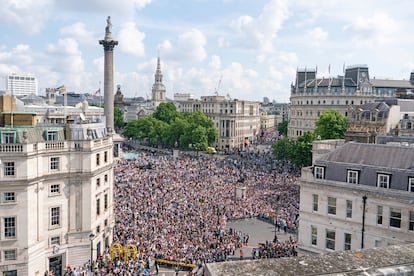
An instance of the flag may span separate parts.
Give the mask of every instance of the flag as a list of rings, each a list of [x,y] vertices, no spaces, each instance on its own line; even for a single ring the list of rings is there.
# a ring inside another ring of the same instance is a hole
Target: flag
[[[61,94],[65,93],[66,89],[64,85],[62,85],[60,86],[56,88],[55,87],[55,92],[59,92],[59,94]]]
[[[95,91],[93,95],[96,96],[96,95],[100,95],[101,93],[100,88],[96,91]]]

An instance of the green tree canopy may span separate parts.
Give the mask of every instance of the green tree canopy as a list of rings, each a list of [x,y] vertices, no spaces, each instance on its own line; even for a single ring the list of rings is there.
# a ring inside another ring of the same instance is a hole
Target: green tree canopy
[[[116,107],[114,109],[114,125],[116,129],[120,129],[124,126],[124,122],[122,110],[120,108]]]
[[[272,145],[273,153],[276,159],[281,160],[288,160],[294,165],[298,167],[310,166],[312,163],[312,143],[315,139],[315,135],[314,132],[309,131],[304,133],[304,135],[297,138],[296,140],[285,137],[279,140],[274,144]]]
[[[179,112],[176,110],[176,106],[171,102],[166,103],[164,102],[160,104],[152,115],[154,118],[169,124],[177,117],[179,116]]]
[[[192,113],[180,113],[176,111],[175,106],[171,103],[166,103],[159,106],[154,114],[150,116],[131,121],[126,125],[123,134],[127,137],[139,140],[144,140],[151,144],[161,144],[170,147],[177,145],[181,148],[188,148],[191,144],[195,150],[206,150],[208,146],[213,146],[217,138],[218,134],[213,122],[200,111]]]
[[[347,119],[342,114],[335,110],[331,109],[322,113],[319,119],[316,123],[316,127],[315,132],[316,136],[319,136],[321,140],[328,139],[343,139],[345,136],[345,132],[347,128]]]
[[[288,127],[288,121],[282,121],[282,122],[278,124],[277,129],[280,135],[286,136],[287,135]]]

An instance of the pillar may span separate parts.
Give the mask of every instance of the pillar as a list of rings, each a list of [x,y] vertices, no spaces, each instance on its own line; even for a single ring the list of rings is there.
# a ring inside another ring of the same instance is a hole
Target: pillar
[[[113,40],[111,30],[112,24],[109,16],[108,15],[105,37],[103,40],[99,40],[99,44],[103,45],[104,51],[104,114],[106,118],[106,125],[108,133],[114,131],[114,83],[113,78],[114,74],[113,61],[113,51],[115,46],[118,45],[118,41]]]

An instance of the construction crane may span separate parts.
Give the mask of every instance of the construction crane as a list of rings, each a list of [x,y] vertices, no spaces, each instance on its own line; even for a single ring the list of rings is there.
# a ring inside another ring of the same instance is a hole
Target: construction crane
[[[216,97],[217,96],[219,95],[218,92],[220,88],[222,77],[222,75],[221,75],[215,90]]]

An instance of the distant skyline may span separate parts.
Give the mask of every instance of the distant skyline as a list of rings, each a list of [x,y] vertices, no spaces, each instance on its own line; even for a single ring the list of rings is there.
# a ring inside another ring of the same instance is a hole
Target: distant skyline
[[[0,89],[5,90],[5,76],[9,74],[32,74],[38,78],[40,95],[45,95],[45,88],[65,85],[68,91],[92,94],[100,88],[103,92],[103,48],[97,42],[104,37],[107,15],[111,16],[113,39],[120,41],[114,52],[115,88],[119,84],[125,97],[150,97],[158,53],[161,59],[161,68],[168,98],[173,98],[173,93],[190,93],[197,97],[214,95],[219,83],[218,93],[242,100],[262,101],[264,96],[279,103],[289,102],[291,84],[295,79],[296,68],[318,68],[318,77],[342,75],[343,65],[365,64],[369,66],[371,78],[408,79],[414,68],[412,0],[368,0],[362,1],[346,0],[253,0],[117,0],[74,0],[68,1],[46,0],[3,0],[0,9],[0,29],[2,36],[0,43]]]

